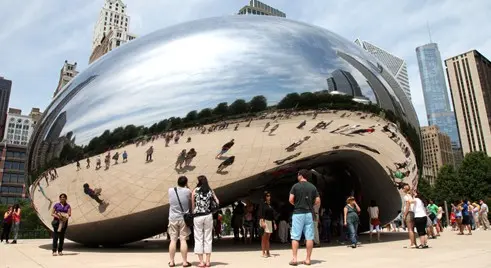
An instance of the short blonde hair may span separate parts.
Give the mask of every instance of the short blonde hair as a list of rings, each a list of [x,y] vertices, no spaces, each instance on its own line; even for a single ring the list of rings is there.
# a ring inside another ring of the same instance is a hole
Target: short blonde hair
[[[355,200],[356,199],[352,196],[349,196],[346,201],[346,203],[348,203]]]

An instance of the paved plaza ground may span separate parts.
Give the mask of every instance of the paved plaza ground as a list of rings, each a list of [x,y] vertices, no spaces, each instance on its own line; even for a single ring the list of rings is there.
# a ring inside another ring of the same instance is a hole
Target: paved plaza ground
[[[354,267],[379,268],[383,267],[412,268],[444,268],[464,265],[473,268],[491,268],[491,231],[477,231],[471,236],[459,236],[455,233],[447,230],[438,239],[429,241],[430,249],[407,249],[407,233],[384,233],[382,237],[384,242],[368,244],[366,235],[362,235],[361,240],[364,244],[355,250],[338,244],[314,248],[313,261],[312,267],[340,267],[347,268]],[[0,267],[16,268],[57,267],[71,268],[114,267],[132,268],[141,267],[166,267],[169,260],[167,251],[168,243],[162,240],[149,240],[131,244],[118,248],[87,248],[71,242],[67,242],[64,256],[51,257],[50,240],[25,240],[16,245],[0,244]],[[266,259],[260,257],[259,244],[245,245],[234,245],[230,239],[214,242],[212,258],[212,266],[219,267],[287,267],[291,256],[288,245],[272,244],[272,251],[273,257]],[[196,266],[197,257],[190,253],[189,259]],[[299,254],[300,259],[306,255],[304,247]],[[176,259],[179,268],[181,264],[179,252]]]

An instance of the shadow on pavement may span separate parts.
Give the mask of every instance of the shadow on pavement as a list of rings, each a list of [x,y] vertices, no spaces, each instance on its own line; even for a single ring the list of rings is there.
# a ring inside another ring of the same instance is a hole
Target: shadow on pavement
[[[119,246],[89,246],[67,241],[64,246],[64,250],[75,252],[88,252],[111,253],[144,253],[167,252],[169,243],[165,240],[161,239],[149,239]],[[223,239],[213,241],[213,252],[230,252],[257,251],[259,255],[261,248],[259,241],[254,241],[250,244],[245,244],[241,242],[236,242],[231,238],[221,238]],[[381,234],[381,242],[373,242],[374,243],[381,243],[406,240],[408,236],[406,232],[394,232],[388,233],[386,232]],[[281,243],[271,242],[271,249],[274,256],[274,250],[285,250],[290,249],[290,243]],[[321,248],[328,247],[348,246],[349,242],[342,244],[335,240],[330,243],[321,243]],[[361,234],[359,240],[363,246],[369,247],[370,243],[368,234]],[[47,250],[51,250],[52,246],[51,244],[45,244],[38,247]],[[192,253],[193,245],[188,244],[189,252]],[[376,241],[376,233],[372,238]],[[304,249],[305,247],[301,245],[300,249]]]

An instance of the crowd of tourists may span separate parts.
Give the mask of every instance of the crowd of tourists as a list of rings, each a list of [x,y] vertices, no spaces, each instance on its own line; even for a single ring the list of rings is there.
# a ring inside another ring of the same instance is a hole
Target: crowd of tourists
[[[403,219],[409,235],[410,244],[409,248],[428,249],[428,239],[436,239],[444,230],[445,225],[444,220],[445,212],[443,208],[435,204],[432,200],[428,200],[416,190],[412,190],[408,184],[403,186],[404,196]],[[450,213],[450,222],[453,231],[457,231],[457,235],[464,235],[464,231],[467,231],[467,235],[472,235],[472,231],[481,228],[488,231],[490,228],[488,217],[489,209],[486,203],[482,200],[472,203],[467,200],[461,200],[453,203]],[[416,240],[416,233],[419,238],[419,246]]]

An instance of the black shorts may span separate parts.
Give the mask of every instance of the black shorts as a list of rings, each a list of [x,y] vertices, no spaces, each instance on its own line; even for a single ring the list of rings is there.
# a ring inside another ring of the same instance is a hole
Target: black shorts
[[[468,215],[463,215],[462,222],[463,225],[467,225],[471,224],[470,216]]]
[[[414,220],[417,232],[419,236],[423,236],[426,235],[426,230],[427,222],[428,220],[426,216],[424,217],[416,217]]]

